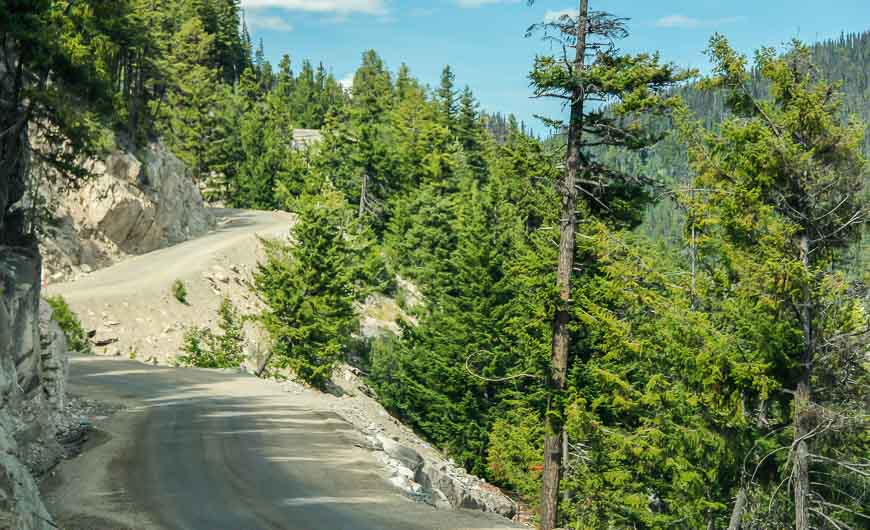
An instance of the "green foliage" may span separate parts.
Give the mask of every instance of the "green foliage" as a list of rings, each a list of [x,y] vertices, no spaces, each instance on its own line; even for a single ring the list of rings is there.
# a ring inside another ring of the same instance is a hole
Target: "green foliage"
[[[585,112],[571,327],[572,352],[565,393],[552,396],[546,388],[554,313],[560,167],[564,159],[564,138],[537,141],[515,118],[481,113],[471,89],[461,90],[449,65],[434,90],[421,85],[404,64],[393,75],[375,51],[365,51],[348,95],[323,65],[284,58],[273,68],[261,44],[255,51],[235,0],[136,0],[75,2],[68,10],[46,0],[23,7],[0,2],[0,28],[19,52],[29,80],[52,74],[52,83],[26,83],[21,93],[1,101],[32,101],[32,124],[57,123],[50,140],[71,139],[75,155],[98,149],[105,121],[136,143],[163,134],[206,187],[207,198],[235,207],[294,210],[300,217],[289,242],[266,241],[266,259],[255,275],[256,290],[267,306],[262,318],[276,345],[271,361],[315,386],[326,387],[336,363],[356,359],[366,368],[381,403],[461,464],[533,502],[539,491],[544,426],[554,416],[564,425],[569,447],[563,483],[562,525],[568,528],[724,528],[738,490],[745,487],[751,499],[743,521],[753,528],[788,528],[794,507],[783,481],[790,473],[796,388],[807,338],[795,308],[811,306],[816,359],[810,375],[817,425],[831,425],[811,441],[815,508],[845,526],[860,527],[866,518],[867,482],[840,464],[866,460],[867,331],[867,242],[864,162],[856,152],[870,143],[854,115],[867,119],[867,34],[807,48],[796,44],[783,55],[762,49],[753,68],[719,36],[710,43],[715,75],[699,83],[681,86],[686,75],[654,54],[623,55],[605,43],[577,73],[559,57],[537,56],[531,78],[538,96],[571,97],[579,82],[588,88]],[[400,307],[406,294],[395,285],[397,275],[412,281],[424,298],[398,336],[367,342],[356,334],[355,303],[372,293],[395,294]],[[185,332],[182,364],[213,367],[236,366],[243,361],[242,317],[224,300],[216,330],[194,328]],[[9,160],[0,180],[3,213],[21,194]],[[626,33],[621,21],[598,12],[591,26],[609,41]],[[295,128],[320,128],[325,139],[318,145],[299,150],[291,142]],[[58,305],[67,333],[88,344],[66,305]],[[574,28],[570,15],[542,28],[560,39]],[[802,234],[814,247],[807,265],[799,260]],[[13,153],[15,135],[4,135],[3,152]],[[175,282],[172,295],[184,303],[184,284]],[[676,109],[682,136],[671,134]],[[60,154],[56,166],[75,166]]]
[[[858,461],[867,457],[867,444],[858,433],[866,430],[867,413],[855,411],[855,398],[868,392],[867,349],[841,337],[866,334],[870,324],[865,314],[864,285],[848,281],[846,271],[848,249],[859,241],[869,198],[863,188],[868,179],[867,164],[861,152],[865,126],[854,120],[843,121],[843,98],[836,85],[826,82],[812,62],[812,50],[795,41],[781,56],[769,49],[759,50],[752,73],[745,58],[735,52],[722,36],[713,36],[709,52],[714,61],[714,76],[703,83],[702,89],[723,91],[729,115],[716,130],[706,131],[697,123],[685,120],[682,130],[690,145],[689,160],[697,175],[692,187],[707,190],[706,194],[683,196],[695,229],[698,257],[702,266],[700,290],[711,314],[764,369],[775,389],[798,389],[798,394],[790,391],[751,393],[742,396],[747,408],[764,411],[766,421],[790,426],[785,431],[760,429],[754,435],[777,447],[799,445],[805,432],[814,431],[807,449],[819,457],[808,462],[812,497],[806,498],[814,524],[824,525],[833,520],[850,527],[866,517],[866,477],[839,469],[833,460]],[[790,459],[783,458],[753,476],[766,487],[754,494],[773,502],[792,504],[791,492],[774,487],[792,472]],[[753,74],[764,81],[766,98],[747,88]],[[743,447],[746,462],[761,462],[764,455]],[[746,519],[770,520],[772,514],[756,512]],[[803,387],[808,395],[806,404],[796,397]],[[743,377],[762,372],[743,370]],[[787,517],[779,524],[790,525]]]
[[[30,172],[33,167],[48,166],[61,184],[73,186],[87,176],[87,171],[75,162],[81,157],[97,153],[109,143],[102,116],[111,113],[111,71],[107,61],[118,47],[131,8],[128,2],[93,1],[72,3],[50,0],[23,2],[4,0],[0,5],[0,32],[3,36],[4,75],[0,87],[0,238],[0,244],[31,244],[39,219],[28,219],[17,206],[27,187],[34,187],[42,173]],[[29,137],[37,137],[47,148],[31,163]]]
[[[189,303],[187,299],[188,293],[186,287],[183,282],[179,278],[173,282],[171,289],[172,294],[175,299],[179,302],[186,305]]]
[[[346,352],[345,345],[355,325],[353,302],[356,296],[353,280],[354,270],[351,260],[354,234],[348,220],[348,211],[343,195],[327,187],[320,194],[309,198],[299,214],[299,219],[293,229],[293,242],[265,241],[266,261],[259,266],[254,278],[257,290],[266,307],[262,319],[272,338],[274,356],[273,361],[277,366],[290,368],[301,379],[310,384],[323,388],[328,382],[337,363],[343,359]]]
[[[224,298],[218,310],[218,334],[206,327],[191,327],[185,331],[181,348],[184,355],[178,357],[177,361],[180,365],[204,368],[234,368],[240,366],[244,359],[244,344],[245,340],[243,330],[244,320],[229,300]]]
[[[541,487],[540,474],[542,470],[544,427],[537,410],[526,408],[519,408],[508,412],[493,423],[489,436],[489,443],[487,460],[491,475],[499,483],[511,485],[522,498],[533,499],[538,495]]]
[[[52,307],[52,318],[58,323],[66,338],[67,342],[67,346],[70,351],[81,353],[91,353],[92,351],[87,335],[78,317],[72,310],[64,299],[60,296],[46,298],[46,302]]]
[[[168,94],[167,119],[167,134],[174,152],[191,168],[195,179],[202,179],[208,174],[213,158],[211,148],[216,139],[215,132],[216,128],[214,110],[217,100],[218,72],[210,63],[215,39],[214,35],[207,33],[202,21],[196,16],[184,22],[173,38],[172,54],[169,58],[171,74],[176,81]]]

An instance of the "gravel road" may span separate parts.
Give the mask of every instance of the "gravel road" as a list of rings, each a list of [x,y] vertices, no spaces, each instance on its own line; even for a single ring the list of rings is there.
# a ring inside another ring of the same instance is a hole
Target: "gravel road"
[[[385,480],[384,471],[369,451],[357,446],[362,436],[330,409],[323,395],[313,391],[289,392],[281,384],[234,372],[152,366],[116,357],[82,356],[72,358],[69,391],[76,396],[124,405],[123,410],[98,423],[81,456],[63,463],[44,486],[48,506],[61,528],[69,530],[231,529],[346,530],[410,530],[516,528],[498,516],[476,512],[439,510],[406,499]],[[215,264],[255,263],[256,236],[275,237],[286,234],[293,218],[286,214],[226,210],[224,225],[205,237],[130,259],[71,283],[49,286],[47,294],[62,294],[90,325],[97,326],[107,319],[117,320],[112,330],[129,343],[157,333],[167,319],[193,321],[211,313],[219,298],[201,276]],[[169,299],[167,288],[176,277],[189,281],[192,302],[185,306]],[[156,348],[170,349],[177,341],[151,341]],[[164,351],[169,358],[177,352]]]

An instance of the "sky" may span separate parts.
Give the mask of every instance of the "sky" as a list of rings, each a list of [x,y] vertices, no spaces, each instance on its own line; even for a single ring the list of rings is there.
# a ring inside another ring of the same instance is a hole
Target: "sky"
[[[546,132],[534,115],[560,116],[564,112],[557,103],[531,99],[527,76],[535,55],[555,51],[537,37],[525,38],[526,27],[561,12],[577,8],[577,0],[537,0],[532,7],[523,0],[242,0],[246,21],[255,43],[262,38],[267,57],[275,65],[283,54],[289,54],[297,66],[304,58],[323,63],[339,79],[350,80],[365,50],[375,49],[393,72],[404,61],[415,77],[432,86],[437,85],[442,68],[448,63],[454,70],[458,86],[470,85],[485,111],[513,113],[539,133]],[[708,64],[703,52],[712,33],[723,33],[739,51],[750,54],[759,46],[780,46],[796,37],[808,42],[838,37],[843,32],[870,31],[870,0],[640,0],[590,0],[590,8],[626,17],[631,35],[619,45],[625,52],[660,51],[665,60],[704,71]]]

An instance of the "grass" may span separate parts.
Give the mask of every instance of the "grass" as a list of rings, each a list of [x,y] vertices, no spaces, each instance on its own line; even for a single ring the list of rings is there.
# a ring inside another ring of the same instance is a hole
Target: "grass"
[[[174,298],[179,302],[186,305],[188,304],[187,298],[188,294],[187,290],[184,284],[181,280],[177,279],[172,285],[171,291]]]
[[[72,351],[80,353],[93,353],[85,331],[78,317],[71,309],[62,296],[48,297],[46,300],[53,310],[53,319],[58,322],[66,338],[68,348]]]

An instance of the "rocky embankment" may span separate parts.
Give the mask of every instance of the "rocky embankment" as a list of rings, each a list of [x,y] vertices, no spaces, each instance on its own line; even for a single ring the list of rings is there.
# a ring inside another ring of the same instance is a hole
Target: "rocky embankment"
[[[62,331],[51,318],[51,308],[40,299],[40,258],[35,249],[0,247],[0,529],[30,530],[55,527],[40,497],[36,479],[54,466],[64,455],[64,449],[57,439],[57,433],[65,430],[66,418],[65,386],[68,369],[66,343]]]
[[[45,228],[46,235],[40,245],[44,261],[44,283],[68,281],[113,264],[129,256],[141,254],[176,244],[207,233],[215,224],[211,214],[204,204],[200,191],[188,174],[186,166],[160,142],[152,142],[137,151],[116,149],[104,158],[84,161],[83,166],[92,174],[79,188],[63,190],[47,178],[40,191],[40,201],[51,214],[52,219]]]
[[[516,503],[498,488],[475,476],[468,474],[463,468],[444,456],[436,449],[418,437],[414,432],[388,413],[374,398],[371,390],[366,386],[358,369],[345,365],[335,377],[334,381],[342,397],[335,400],[332,409],[364,435],[366,448],[374,452],[376,457],[383,465],[391,483],[411,498],[441,508],[461,508],[494,513],[510,519],[515,519],[519,511]]]

